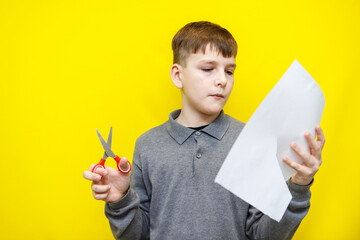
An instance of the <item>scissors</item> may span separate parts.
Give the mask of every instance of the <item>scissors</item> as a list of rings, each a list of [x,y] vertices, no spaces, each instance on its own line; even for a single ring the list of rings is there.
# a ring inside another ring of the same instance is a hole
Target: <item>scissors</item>
[[[98,136],[105,151],[103,157],[98,164],[97,164],[92,168],[92,172],[95,172],[97,168],[104,168],[105,170],[105,166],[104,165],[107,158],[110,157],[114,159],[117,163],[117,167],[120,172],[125,173],[125,174],[130,172],[131,170],[131,164],[128,160],[128,169],[124,170],[121,169],[120,164],[120,160],[121,158],[114,154],[111,149],[112,137],[112,126],[110,129],[107,144],[96,128],[96,131]]]

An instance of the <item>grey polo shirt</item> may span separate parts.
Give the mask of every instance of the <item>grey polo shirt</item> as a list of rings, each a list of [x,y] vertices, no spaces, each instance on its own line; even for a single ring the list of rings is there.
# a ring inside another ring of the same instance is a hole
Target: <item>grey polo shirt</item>
[[[180,115],[180,109],[171,113],[167,122],[146,132],[137,139],[133,160],[133,168],[131,174],[131,187],[126,195],[117,202],[106,203],[105,212],[114,235],[118,239],[167,239],[217,239],[291,239],[301,221],[305,216],[309,208],[310,193],[309,186],[299,186],[288,181],[288,185],[293,198],[281,222],[277,223],[262,213],[214,182],[215,177],[232,145],[243,128],[245,124],[221,112],[217,119],[206,127],[198,131],[185,127],[174,121]]]

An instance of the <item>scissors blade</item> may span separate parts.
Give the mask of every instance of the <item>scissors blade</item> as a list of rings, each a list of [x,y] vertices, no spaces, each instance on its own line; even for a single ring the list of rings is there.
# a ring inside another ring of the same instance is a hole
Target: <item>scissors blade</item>
[[[96,128],[96,130],[97,134],[103,147],[105,151],[108,150],[109,150],[109,148],[105,141],[101,135],[98,131]]]
[[[104,155],[104,159],[109,156],[111,157],[115,157],[115,156],[105,141],[101,135],[98,131],[96,128],[96,130],[97,134],[105,151]]]
[[[111,126],[110,131],[108,136],[107,145],[109,148],[110,149],[111,149],[112,139],[112,128]]]

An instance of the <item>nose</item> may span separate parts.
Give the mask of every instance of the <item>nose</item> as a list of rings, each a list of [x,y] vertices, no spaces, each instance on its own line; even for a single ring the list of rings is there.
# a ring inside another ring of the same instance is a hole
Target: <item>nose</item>
[[[225,71],[223,71],[219,73],[217,77],[215,82],[216,86],[221,87],[225,87],[227,83],[227,79]]]

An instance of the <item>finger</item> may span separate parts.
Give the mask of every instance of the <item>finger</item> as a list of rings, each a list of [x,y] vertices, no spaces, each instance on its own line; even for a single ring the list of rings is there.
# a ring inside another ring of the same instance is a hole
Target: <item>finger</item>
[[[126,157],[122,157],[120,160],[120,167],[123,171],[127,171],[130,167],[129,164],[131,163],[129,163],[127,158]]]
[[[99,165],[98,166],[95,170],[95,173],[100,174],[101,176],[105,176],[109,173],[106,171],[107,170],[102,167],[104,166]],[[90,166],[89,170],[92,171],[94,167],[96,164],[94,164]]]
[[[86,179],[92,181],[99,181],[101,179],[101,175],[97,174],[98,173],[93,173],[90,171],[84,171],[83,176]]]
[[[89,169],[91,172],[93,168],[96,164],[92,164]]]
[[[106,193],[96,194],[98,193],[93,192],[93,197],[98,200],[105,200],[108,196],[109,193],[108,192]]]
[[[317,137],[317,141],[321,143],[321,149],[322,149],[325,143],[325,138],[324,133],[321,127],[319,126],[321,125],[316,125],[315,129]]]
[[[305,151],[299,146],[294,142],[291,142],[290,146],[292,147],[292,148],[301,158],[306,165],[311,166],[315,164],[316,163],[312,160],[312,156],[308,153]]]
[[[109,172],[105,169],[101,167],[97,168],[96,168],[95,172],[101,176],[106,176],[108,173]]]
[[[315,139],[309,131],[306,131],[305,134],[304,134],[307,141],[310,147],[310,151],[312,155],[318,158],[322,157],[321,156],[321,150]]]
[[[298,172],[304,171],[303,170],[304,166],[294,161],[293,161],[287,157],[285,156],[284,155],[283,160],[288,166],[289,166]]]
[[[108,192],[110,190],[110,186],[109,185],[105,185],[93,184],[91,188],[92,188],[93,191],[97,194],[102,194]]]

